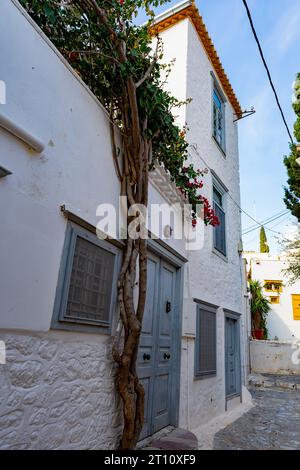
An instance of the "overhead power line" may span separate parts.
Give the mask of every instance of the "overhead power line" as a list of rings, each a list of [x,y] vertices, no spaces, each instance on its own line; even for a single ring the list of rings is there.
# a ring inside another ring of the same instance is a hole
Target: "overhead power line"
[[[255,219],[241,207],[239,203],[235,200],[229,191],[226,193],[237,207],[242,212],[250,219],[259,227],[262,227],[260,226],[264,225]],[[209,165],[206,161],[200,154],[197,149],[197,144],[194,143],[189,145],[196,154],[203,162],[210,171],[211,171],[211,169]],[[188,151],[188,155],[191,157],[192,157],[190,153]],[[271,231],[271,229],[266,228]],[[286,213],[289,211],[285,212]]]
[[[259,50],[262,61],[266,70],[271,87],[275,96],[276,102],[281,114],[282,119],[286,128],[288,134],[292,144],[293,144],[293,139],[291,134],[286,120],[281,106],[279,100],[271,75],[262,50],[253,22],[249,8],[247,4],[246,0],[243,0],[243,2],[247,12],[247,14],[253,34]]]
[[[279,212],[258,223],[251,226],[245,228],[244,231],[245,232],[252,229],[256,228],[258,224],[260,226],[265,224],[266,223],[271,219],[273,219],[273,217],[276,217],[286,212],[286,210],[283,210]]]
[[[287,214],[290,211],[285,211],[279,215],[275,216],[274,216],[268,220],[263,222],[264,223],[258,223],[258,225],[257,226],[243,232],[243,235],[245,235],[254,231],[262,227],[263,226],[267,229],[270,230],[272,230],[267,227],[265,227],[267,224],[271,223],[279,218],[280,218]]]
[[[277,225],[282,224],[287,220],[290,219],[290,215],[287,215],[289,216],[283,219],[283,220],[278,223],[278,222],[273,226],[272,227],[272,228],[268,228],[266,227],[267,230],[271,232],[276,234],[277,235],[283,235],[284,232],[283,231],[279,232],[280,231],[274,231],[273,228],[277,226]],[[243,243],[245,247],[246,246],[249,245],[255,241],[256,240],[258,240],[257,235],[249,240],[248,240]],[[274,238],[274,235],[273,236]]]

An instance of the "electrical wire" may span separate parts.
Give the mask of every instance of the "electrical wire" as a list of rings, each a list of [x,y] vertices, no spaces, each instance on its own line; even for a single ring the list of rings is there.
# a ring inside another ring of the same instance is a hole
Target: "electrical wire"
[[[265,226],[270,223],[271,223],[279,218],[280,218],[287,214],[290,211],[286,211],[280,215],[275,216],[268,221],[260,224],[257,226],[242,233],[244,234],[241,235],[246,235],[262,227],[263,225],[267,230],[271,230],[270,228],[266,227]]]
[[[272,229],[280,224],[283,224],[286,220],[290,219],[290,214],[289,216],[282,220],[283,221],[278,222],[273,226],[269,229],[267,229],[273,232],[278,235],[282,235],[282,231],[280,232],[279,232],[272,230]],[[243,243],[245,247],[246,246],[249,245],[255,241],[257,241],[258,240],[257,235],[255,237],[250,239],[251,240],[246,241]],[[273,237],[275,236],[273,235],[272,235]]]
[[[257,44],[262,61],[267,73],[270,84],[272,89],[275,96],[275,99],[281,115],[283,121],[290,139],[292,144],[294,144],[293,139],[288,126],[281,106],[279,100],[272,78],[262,50],[253,22],[249,8],[247,4],[246,0],[242,0],[247,12],[247,14],[254,37]]]
[[[281,211],[275,214],[260,222],[261,225],[262,223],[262,225],[266,223],[275,217],[276,217],[286,212],[286,210],[282,210],[284,211]],[[257,228],[257,224],[250,226],[245,228],[244,231],[245,232],[249,230]]]
[[[226,193],[237,207],[242,212],[249,218],[253,221],[254,221],[257,226],[260,227],[263,225],[255,219],[240,206],[233,197],[230,192],[231,191],[227,191]],[[197,144],[190,144],[189,147],[191,147],[195,153],[203,162],[206,166],[209,171],[211,171],[211,169],[209,165],[203,157],[202,157],[197,149]],[[188,155],[192,158],[192,156],[188,151]],[[272,230],[270,229],[266,228],[269,230]]]

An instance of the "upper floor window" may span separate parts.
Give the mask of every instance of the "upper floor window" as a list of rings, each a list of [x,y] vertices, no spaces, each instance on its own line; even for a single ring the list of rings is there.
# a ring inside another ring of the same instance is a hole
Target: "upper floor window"
[[[269,292],[282,292],[283,284],[283,282],[279,280],[265,280],[264,283],[264,289]]]
[[[224,100],[221,95],[216,86],[214,84],[213,95],[213,136],[221,148],[225,153],[225,109]]]
[[[218,188],[214,183],[213,188],[213,208],[217,217],[218,217],[220,224],[214,228],[214,247],[217,251],[226,256],[226,233],[225,208],[224,199],[225,195],[218,185]]]

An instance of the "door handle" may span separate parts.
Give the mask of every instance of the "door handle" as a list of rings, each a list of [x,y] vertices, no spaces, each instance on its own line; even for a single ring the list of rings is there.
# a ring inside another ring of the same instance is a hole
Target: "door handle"
[[[151,355],[146,353],[144,353],[143,356],[143,360],[150,360],[151,359]]]
[[[165,359],[169,360],[171,356],[170,353],[164,353],[164,357],[163,355],[164,359]]]

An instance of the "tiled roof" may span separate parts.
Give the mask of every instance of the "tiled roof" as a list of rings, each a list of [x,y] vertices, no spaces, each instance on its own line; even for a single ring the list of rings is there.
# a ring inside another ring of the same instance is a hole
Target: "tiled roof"
[[[152,34],[157,34],[171,27],[181,21],[187,18],[190,19],[196,30],[199,38],[214,68],[214,70],[238,118],[242,115],[242,109],[223,67],[204,23],[203,19],[193,1],[188,1],[179,5],[158,16],[157,20],[151,29]]]

